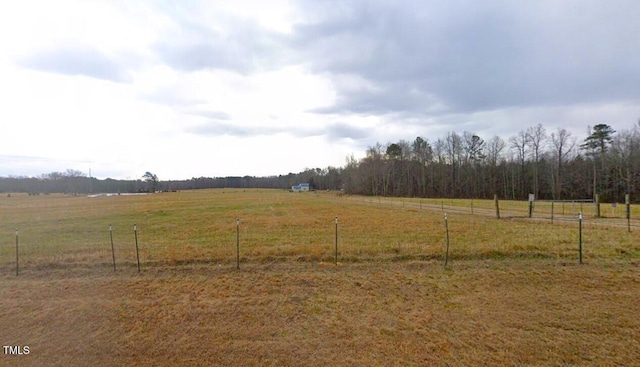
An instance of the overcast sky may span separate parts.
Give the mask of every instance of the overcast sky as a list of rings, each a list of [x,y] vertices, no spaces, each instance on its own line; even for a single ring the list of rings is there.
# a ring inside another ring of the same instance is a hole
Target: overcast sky
[[[636,0],[427,1],[72,1],[3,1],[0,5],[0,175],[30,175],[73,169],[101,178],[139,178],[149,170],[162,180],[234,175],[278,175],[314,167],[343,166],[348,154],[361,158],[368,146],[421,136],[432,142],[451,131],[475,133],[487,140],[496,135],[506,138],[541,122],[550,133],[563,126],[581,141],[586,136],[587,126],[605,122],[617,130],[630,129],[640,117],[640,2]]]

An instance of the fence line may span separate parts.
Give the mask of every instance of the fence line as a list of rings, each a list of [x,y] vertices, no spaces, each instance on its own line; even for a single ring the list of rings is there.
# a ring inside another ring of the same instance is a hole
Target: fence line
[[[580,212],[584,217],[589,219],[594,225],[607,225],[605,226],[640,228],[640,217],[631,217],[628,224],[624,204],[613,208],[611,213],[601,209],[601,217],[596,219],[595,203],[590,199],[577,200],[535,201],[533,205],[532,217],[529,219],[528,201],[514,201],[508,200],[500,201],[500,216],[504,219],[524,219],[569,222],[577,220]],[[392,197],[342,196],[342,199],[366,203],[390,206],[396,208],[407,208],[473,215],[496,217],[496,212],[493,201],[487,200],[460,199],[402,198]],[[601,208],[605,206],[611,207],[610,203],[600,203]],[[631,205],[632,214],[637,207]],[[552,215],[552,206],[554,211]]]
[[[445,256],[438,246],[444,245],[444,233],[426,233],[420,228],[411,227],[402,232],[402,237],[393,238],[376,232],[375,224],[357,226],[345,220],[340,219],[340,233],[339,252],[335,254],[334,237],[337,233],[337,224],[331,216],[312,229],[300,227],[287,222],[273,227],[254,224],[250,218],[241,218],[240,251],[236,251],[234,217],[229,220],[229,243],[195,243],[187,238],[172,245],[152,243],[145,232],[146,228],[140,227],[131,232],[131,227],[122,225],[112,229],[76,226],[62,230],[54,245],[34,241],[30,233],[34,228],[25,227],[20,229],[19,258],[19,273],[46,268],[102,267],[106,270],[121,271],[135,270],[138,258],[142,265],[179,265],[205,263],[228,264],[238,262],[284,261],[288,260],[334,262],[339,256],[340,262],[399,259],[430,259]],[[478,243],[491,243],[491,233],[485,233],[492,223],[509,223],[495,220],[495,209],[492,201],[437,199],[414,199],[321,195],[326,199],[345,201],[358,201],[364,204],[416,211],[446,212],[453,230],[452,243],[452,258],[474,258]],[[557,202],[535,202],[533,217],[528,219],[527,202],[501,202],[501,216],[523,222],[530,221],[541,222],[550,221],[551,205],[562,214],[562,206]],[[0,233],[0,269],[13,269],[13,230]],[[584,222],[587,237],[601,226],[626,227],[626,220],[618,217],[596,219],[586,214]],[[456,232],[456,217],[460,215],[471,215],[478,219],[470,224],[480,237],[461,239]],[[532,253],[546,256],[550,253],[571,254],[571,246],[560,244],[549,248],[530,246],[516,250],[523,254]],[[554,221],[578,223],[573,211],[594,204],[573,202],[565,202],[564,215],[554,216]],[[491,249],[489,245],[482,245],[477,253],[509,252],[503,248]],[[640,222],[633,218],[633,228],[640,228]],[[109,241],[113,238],[113,250]],[[74,245],[62,245],[65,241]],[[570,237],[565,230],[564,237]]]

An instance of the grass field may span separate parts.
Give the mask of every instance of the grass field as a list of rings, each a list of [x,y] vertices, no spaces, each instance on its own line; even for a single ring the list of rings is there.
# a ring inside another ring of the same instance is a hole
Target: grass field
[[[142,196],[84,197],[14,195],[0,198],[0,343],[30,347],[29,355],[0,355],[0,366],[81,365],[504,365],[636,365],[640,359],[640,320],[637,316],[640,293],[640,246],[636,234],[604,220],[585,219],[583,231],[585,265],[578,265],[578,223],[504,219],[450,212],[450,263],[444,270],[445,235],[442,208],[410,205],[382,205],[365,199],[340,197],[332,193],[295,194],[276,190],[203,190]],[[240,219],[241,270],[236,270],[236,218]],[[137,224],[142,272],[137,274],[133,224]],[[19,229],[20,276],[15,275],[15,228]],[[338,216],[339,266],[334,265],[335,217]],[[117,271],[114,275],[108,226],[112,224]]]

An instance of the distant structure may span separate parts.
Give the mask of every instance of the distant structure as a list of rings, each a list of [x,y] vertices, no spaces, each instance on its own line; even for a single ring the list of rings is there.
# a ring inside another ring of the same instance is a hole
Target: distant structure
[[[309,191],[310,189],[310,184],[308,183],[300,183],[300,184],[292,186],[291,190],[294,192],[298,192]]]

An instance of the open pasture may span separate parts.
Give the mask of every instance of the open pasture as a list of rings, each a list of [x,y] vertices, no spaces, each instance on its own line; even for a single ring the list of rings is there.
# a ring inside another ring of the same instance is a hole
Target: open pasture
[[[0,198],[0,269],[7,274],[15,265],[15,229],[18,229],[20,263],[23,271],[81,267],[107,269],[113,265],[108,225],[112,225],[116,264],[126,268],[135,265],[136,259],[133,225],[137,224],[140,260],[144,266],[204,263],[228,266],[235,262],[237,234],[236,219],[240,220],[240,262],[304,261],[329,262],[334,261],[335,235],[334,217],[338,217],[338,240],[339,262],[442,259],[444,253],[445,237],[443,208],[409,202],[404,205],[398,200],[392,205],[378,205],[373,201],[339,197],[332,193],[312,193],[298,194],[277,190],[200,190],[140,196],[84,197],[15,195]],[[553,226],[549,222],[505,219],[497,220],[489,215],[468,215],[448,206],[452,259],[547,258],[565,262],[577,259],[578,230],[577,221],[558,221]],[[640,248],[633,234],[607,221],[584,216],[584,254],[587,261],[639,259]],[[482,208],[492,201],[476,201],[476,207]]]
[[[637,316],[640,293],[640,248],[636,234],[620,227],[594,224],[589,218],[584,224],[584,265],[577,265],[577,222],[547,222],[450,213],[451,251],[448,269],[442,267],[445,245],[444,219],[441,210],[397,205],[382,205],[327,193],[294,194],[275,190],[204,190],[141,196],[100,197],[30,196],[0,197],[0,343],[30,347],[29,355],[0,355],[1,366],[80,365],[241,365],[245,366],[350,365],[635,365],[640,358],[640,320]],[[133,223],[137,223],[143,272],[136,274]],[[241,270],[235,270],[236,218],[240,218]],[[333,265],[335,216],[339,216],[339,266]],[[15,277],[15,228],[19,229],[21,273]],[[108,227],[112,223],[118,272],[113,273]]]

